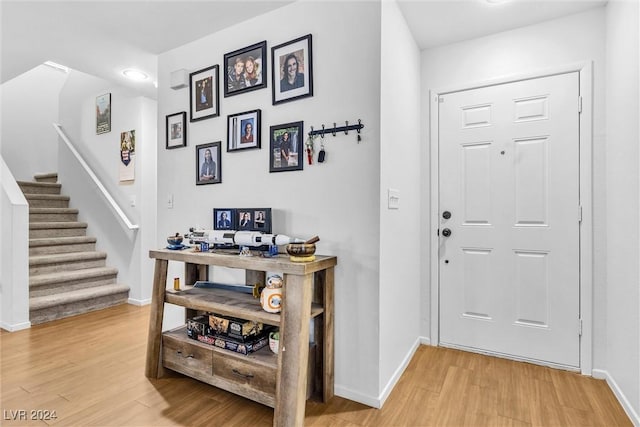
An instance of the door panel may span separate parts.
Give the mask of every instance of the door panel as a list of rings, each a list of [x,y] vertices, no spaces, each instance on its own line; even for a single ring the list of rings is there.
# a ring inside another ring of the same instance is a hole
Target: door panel
[[[439,210],[453,212],[450,219],[441,219],[440,228],[452,229],[450,237],[440,237],[440,343],[574,367],[579,366],[579,338],[577,326],[579,314],[579,150],[578,73],[568,73],[441,95],[439,106]]]

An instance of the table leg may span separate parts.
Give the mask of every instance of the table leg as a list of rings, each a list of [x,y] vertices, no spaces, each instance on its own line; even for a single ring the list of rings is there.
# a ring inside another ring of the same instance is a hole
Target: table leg
[[[312,296],[313,273],[302,276],[284,274],[284,287],[283,302],[280,323],[280,350],[278,360],[278,369],[279,375],[277,379],[274,421],[274,426],[283,427],[287,426],[295,427],[304,425],[307,382],[307,374],[309,346],[309,333],[310,311]]]
[[[152,293],[152,302],[150,312],[149,331],[148,336],[146,362],[145,375],[149,378],[159,378],[162,371],[160,360],[161,356],[161,340],[165,295],[168,264],[167,260],[156,259],[155,263],[154,278]]]

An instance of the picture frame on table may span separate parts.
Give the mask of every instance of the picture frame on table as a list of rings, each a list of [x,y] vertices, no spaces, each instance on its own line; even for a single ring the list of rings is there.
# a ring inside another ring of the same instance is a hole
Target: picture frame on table
[[[254,148],[261,148],[261,109],[249,111],[228,116],[227,131],[227,152],[235,151]]]
[[[186,147],[187,143],[187,113],[185,111],[172,114],[166,116],[166,149],[171,149],[183,147]]]
[[[276,125],[270,127],[270,139],[269,172],[275,172],[301,170],[303,169],[303,142],[304,136],[303,134],[304,126],[302,121]]]
[[[196,156],[196,185],[212,184],[221,183],[221,141],[210,143],[197,145],[195,150]]]
[[[236,222],[236,209],[230,208],[214,208],[213,213],[214,226],[213,229],[216,230],[234,230]]]
[[[274,105],[313,96],[312,39],[312,35],[310,34],[284,43],[271,48],[272,72],[272,104]]]
[[[266,63],[267,57],[266,40],[226,54],[225,53],[223,62],[224,72],[224,97],[227,97],[267,87],[267,70]]]
[[[190,100],[190,122],[193,122],[219,116],[219,65],[214,65],[194,72],[189,74]]]

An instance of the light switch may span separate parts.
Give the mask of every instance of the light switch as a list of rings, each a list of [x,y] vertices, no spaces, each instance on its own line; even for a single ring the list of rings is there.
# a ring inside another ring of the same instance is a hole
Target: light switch
[[[395,189],[388,189],[388,209],[399,209],[400,195],[400,194],[399,190]]]
[[[168,209],[172,209],[174,205],[174,203],[173,194],[169,194],[167,198],[167,207]]]

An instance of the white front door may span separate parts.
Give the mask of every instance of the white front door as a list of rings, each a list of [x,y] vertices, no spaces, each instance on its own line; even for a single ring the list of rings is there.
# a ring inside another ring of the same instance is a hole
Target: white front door
[[[442,95],[439,100],[439,210],[440,344],[571,367],[579,367],[579,237],[580,217],[579,194],[579,74],[575,72],[490,86]]]

